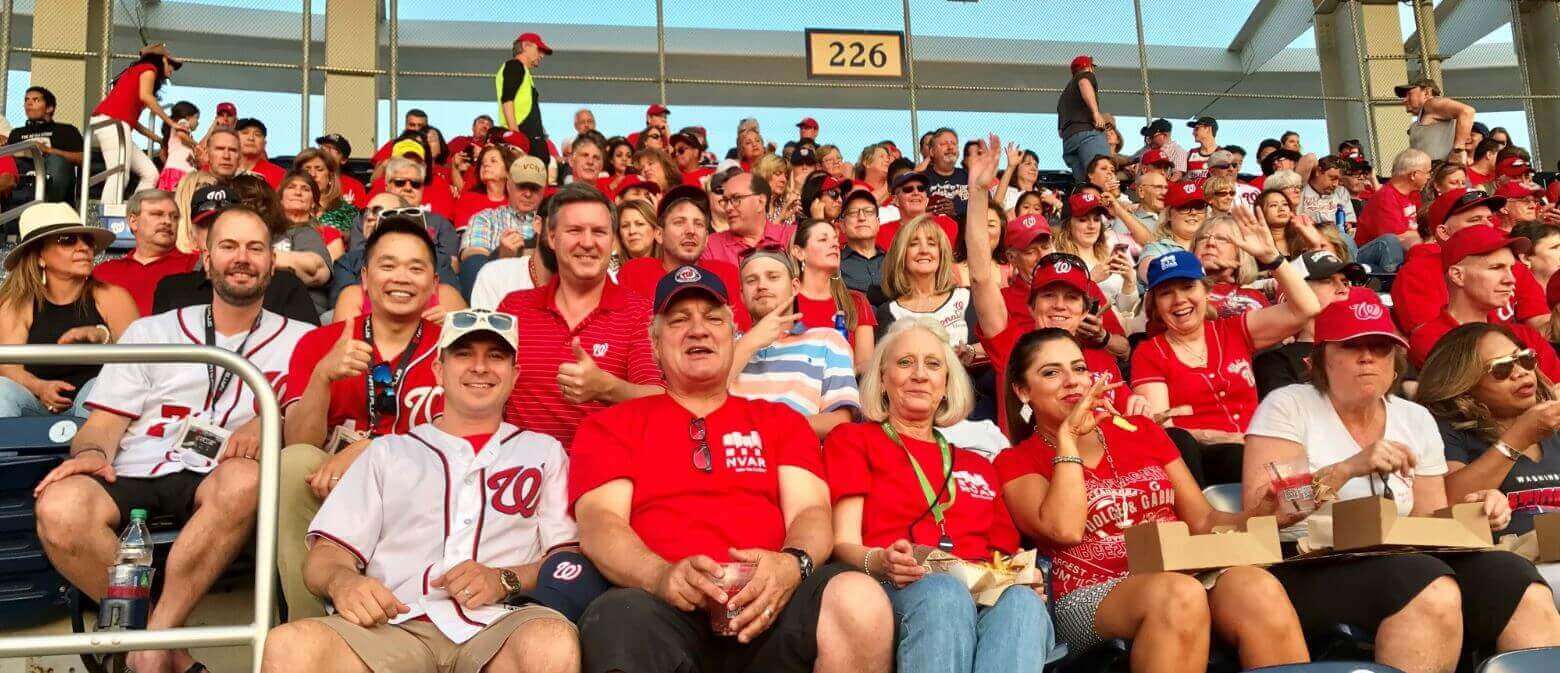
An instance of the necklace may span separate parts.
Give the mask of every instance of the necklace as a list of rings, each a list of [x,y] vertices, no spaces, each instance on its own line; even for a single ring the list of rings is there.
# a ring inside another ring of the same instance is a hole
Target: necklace
[[[1196,368],[1202,368],[1207,366],[1208,358],[1206,343],[1201,344],[1200,353],[1197,345],[1180,341],[1166,333],[1165,337],[1167,342],[1178,357],[1188,366]]]
[[[1134,523],[1129,515],[1125,496],[1121,494],[1119,489],[1116,489],[1111,498],[1116,506],[1118,529],[1123,531]],[[1101,447],[1103,459],[1110,472],[1112,479],[1120,481],[1120,473],[1115,464],[1111,454],[1109,445],[1101,429],[1096,426],[1094,434]],[[1044,443],[1055,453],[1059,453],[1053,441],[1042,432],[1036,433]]]
[[[540,285],[535,268],[537,261],[537,255],[533,253],[533,254],[527,256],[527,270],[533,287],[539,287]]]

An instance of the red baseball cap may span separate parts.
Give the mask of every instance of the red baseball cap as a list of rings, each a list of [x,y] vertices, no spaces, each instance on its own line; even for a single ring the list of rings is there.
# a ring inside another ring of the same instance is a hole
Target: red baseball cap
[[[801,120],[796,126],[799,128],[808,129],[818,129],[819,125],[815,118],[807,117]]]
[[[1509,200],[1513,199],[1536,198],[1542,197],[1545,193],[1543,189],[1529,185],[1525,183],[1514,181],[1507,181],[1496,190],[1495,196]]]
[[[522,133],[515,131],[507,131],[501,137],[501,142],[511,146],[523,152],[528,153],[531,148],[531,143],[529,137]]]
[[[647,116],[656,116],[669,115],[669,108],[661,104],[657,103],[649,106],[646,112]]]
[[[1315,319],[1314,338],[1317,343],[1340,343],[1367,336],[1387,337],[1407,349],[1409,344],[1397,331],[1389,312],[1374,291],[1364,287],[1356,286],[1351,289],[1347,299],[1329,304]]]
[[[518,36],[516,42],[529,42],[535,44],[542,53],[546,55],[551,55],[553,51],[542,39],[539,35],[533,32],[527,32]]]
[[[1090,214],[1095,211],[1100,210],[1108,211],[1108,207],[1104,203],[1099,194],[1091,191],[1083,191],[1071,195],[1068,199],[1068,205],[1072,217],[1082,217]]]
[[[1503,248],[1509,248],[1516,254],[1526,253],[1531,247],[1531,240],[1522,237],[1510,238],[1489,225],[1478,225],[1464,228],[1441,244],[1443,269],[1447,269],[1468,257],[1487,255]]]
[[[1513,155],[1501,160],[1497,167],[1499,174],[1508,177],[1518,177],[1534,173],[1531,163],[1527,160],[1520,156]]]
[[[1050,224],[1042,215],[1032,213],[1015,218],[1009,221],[1004,232],[1003,244],[1007,249],[1021,250],[1033,244],[1036,239],[1043,235],[1048,237],[1052,236]]]
[[[1483,191],[1464,189],[1451,190],[1439,196],[1431,205],[1428,215],[1428,222],[1431,228],[1439,227],[1444,224],[1446,219],[1450,216],[1481,205],[1487,206],[1492,212],[1497,211],[1504,206],[1505,201],[1503,197],[1487,195]]]
[[[1167,192],[1166,201],[1167,206],[1171,208],[1182,208],[1196,206],[1206,206],[1206,200],[1201,185],[1195,182],[1185,181],[1172,184]]]
[[[1073,256],[1057,254],[1052,256],[1036,266],[1031,278],[1031,297],[1045,287],[1055,283],[1061,283],[1075,289],[1087,297],[1091,295],[1090,288],[1092,282],[1089,278],[1084,264]]]
[[[1096,64],[1090,55],[1080,55],[1072,59],[1070,69],[1074,72],[1086,67],[1092,67]]]
[[[851,192],[854,184],[852,180],[838,178],[832,175],[824,178],[820,186],[819,193],[838,190],[842,196]]]
[[[659,184],[651,181],[644,180],[636,174],[631,174],[625,177],[623,181],[616,190],[616,194],[621,194],[631,189],[637,188],[644,189],[656,194],[661,194],[661,189]]]
[[[1149,149],[1142,154],[1139,163],[1144,166],[1155,166],[1168,168],[1174,165],[1173,163],[1164,152],[1158,149]]]
[[[237,116],[237,110],[235,104],[228,102],[222,102],[217,105],[216,110],[216,115],[226,115]]]

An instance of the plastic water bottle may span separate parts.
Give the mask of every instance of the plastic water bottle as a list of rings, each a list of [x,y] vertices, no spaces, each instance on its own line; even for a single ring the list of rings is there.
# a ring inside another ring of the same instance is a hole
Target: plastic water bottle
[[[838,311],[834,317],[834,328],[849,342],[851,336],[849,332],[846,317],[843,311]]]
[[[1334,218],[1336,230],[1341,234],[1346,233],[1346,215],[1343,204],[1339,204],[1336,208]]]
[[[133,509],[131,513],[131,520],[121,536],[117,563],[108,568],[108,585],[106,594],[100,602],[98,630],[141,630],[146,628],[150,609],[153,572],[151,539],[146,524],[147,512],[142,509]]]

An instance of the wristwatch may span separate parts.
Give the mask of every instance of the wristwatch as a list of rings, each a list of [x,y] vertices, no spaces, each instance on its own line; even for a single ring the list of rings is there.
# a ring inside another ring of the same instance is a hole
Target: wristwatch
[[[1510,461],[1517,462],[1521,453],[1501,439],[1494,443],[1493,448]]]
[[[790,547],[782,548],[781,552],[787,554],[791,555],[798,560],[801,578],[804,581],[808,579],[814,570],[814,565],[811,556],[805,551],[798,548]]]
[[[509,599],[514,597],[522,591],[523,587],[518,576],[514,571],[504,568],[500,568],[499,572],[501,584],[506,592],[505,598]]]

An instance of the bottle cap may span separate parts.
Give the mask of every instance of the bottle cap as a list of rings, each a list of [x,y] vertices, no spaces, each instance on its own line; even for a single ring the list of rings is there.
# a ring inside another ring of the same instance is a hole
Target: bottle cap
[[[139,520],[144,522],[147,518],[147,510],[139,508],[135,508],[130,511],[130,516],[132,520]]]

